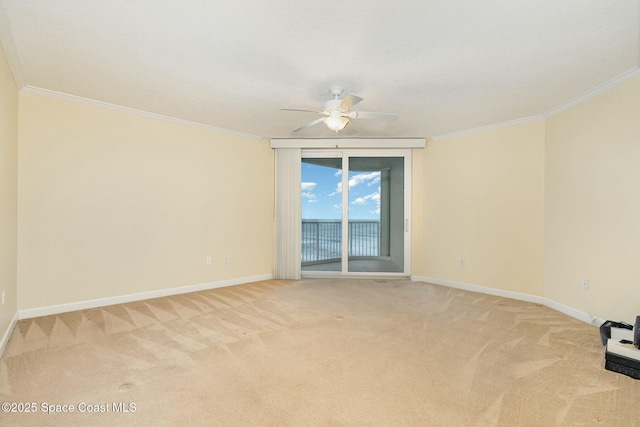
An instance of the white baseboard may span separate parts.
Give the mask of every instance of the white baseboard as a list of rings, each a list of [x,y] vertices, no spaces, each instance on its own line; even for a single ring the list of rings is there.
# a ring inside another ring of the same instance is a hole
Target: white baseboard
[[[568,306],[547,298],[545,298],[545,305],[551,308],[560,312],[568,315],[577,319],[596,326],[599,326],[606,321],[596,317]]]
[[[253,276],[205,283],[164,289],[117,296],[76,302],[23,310],[19,310],[17,314],[17,319],[24,319],[99,307],[130,302],[162,297],[206,290],[237,285],[254,282],[273,279],[273,274],[264,274]]]
[[[550,308],[587,323],[597,326],[601,325],[605,321],[586,313],[545,297],[522,293],[492,288],[483,286],[424,276],[412,276],[410,280],[424,282],[436,285],[492,295],[502,297],[535,303],[542,304]]]
[[[19,318],[18,316],[18,312],[16,312],[13,317],[10,323],[2,337],[0,341],[0,358],[3,355],[12,333]]]
[[[525,301],[540,304],[544,304],[544,297],[493,288],[477,285],[470,284],[437,278],[424,276],[412,276],[411,281],[419,281],[442,286],[464,290],[481,293],[502,297]]]
[[[41,307],[32,309],[20,310],[15,314],[9,326],[0,340],[0,356],[2,355],[14,328],[18,320],[92,308],[143,300],[187,293],[273,279],[273,273],[253,276],[179,287],[158,290],[105,298]],[[544,297],[453,281],[425,276],[412,276],[411,280],[442,286],[508,298],[529,302],[541,304],[587,323],[597,326],[605,322],[604,320]]]

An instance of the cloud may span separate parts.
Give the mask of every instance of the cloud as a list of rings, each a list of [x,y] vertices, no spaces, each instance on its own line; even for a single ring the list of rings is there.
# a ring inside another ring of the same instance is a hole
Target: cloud
[[[302,192],[302,197],[303,199],[307,199],[307,202],[312,203],[316,202],[316,195],[312,193],[306,192]]]
[[[342,182],[339,182],[337,185],[336,190],[333,192],[329,194],[329,196],[333,196],[337,194],[341,194],[342,192]]]
[[[303,182],[301,183],[302,193],[302,198],[307,200],[308,203],[313,203],[317,202],[316,197],[316,195],[312,192],[318,184],[314,182]]]
[[[368,202],[367,201],[365,198],[361,197],[356,199],[350,204],[359,205],[364,205]]]
[[[361,184],[365,183],[369,186],[376,184],[380,182],[380,171],[364,173],[353,175],[349,180],[349,188],[351,188]]]
[[[365,205],[372,201],[376,203],[377,209],[374,211],[369,211],[372,213],[379,213],[380,209],[380,187],[378,187],[377,191],[366,196],[357,198],[351,202],[351,204],[360,206]]]
[[[312,191],[317,185],[317,183],[313,182],[302,182],[301,185],[303,193],[306,190]]]
[[[379,205],[380,201],[380,192],[376,192],[365,196],[357,198],[353,201],[351,203],[355,205],[364,205],[368,203],[370,201],[376,201]]]
[[[364,173],[353,175],[349,180],[349,188],[352,188],[361,184],[366,184],[367,186],[371,186],[376,184],[380,182],[380,171]],[[333,196],[342,193],[342,182],[339,182],[334,192],[330,193],[329,196]],[[337,175],[341,175],[341,170],[335,174]]]

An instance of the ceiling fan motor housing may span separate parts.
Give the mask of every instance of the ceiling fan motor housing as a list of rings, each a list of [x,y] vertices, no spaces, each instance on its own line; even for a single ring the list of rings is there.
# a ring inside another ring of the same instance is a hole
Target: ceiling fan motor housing
[[[329,100],[324,103],[324,110],[338,110],[342,112],[346,112],[348,110],[343,107],[340,107],[342,100],[336,99],[331,99],[333,100]]]

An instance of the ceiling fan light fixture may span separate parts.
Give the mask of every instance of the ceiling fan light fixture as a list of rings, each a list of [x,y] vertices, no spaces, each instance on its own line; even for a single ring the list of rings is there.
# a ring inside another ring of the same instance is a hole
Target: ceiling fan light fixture
[[[332,87],[330,91],[334,98],[325,102],[323,110],[281,109],[282,110],[290,111],[313,112],[324,116],[303,125],[292,131],[292,133],[299,132],[323,122],[332,131],[337,132],[343,129],[349,124],[352,119],[364,119],[393,120],[397,118],[397,114],[372,112],[352,111],[350,108],[364,100],[356,95],[350,94],[341,99],[337,98],[343,93],[343,89],[339,87]],[[351,128],[353,134],[356,130]]]
[[[328,117],[324,121],[328,128],[336,132],[343,129],[348,124],[349,120],[348,118],[342,116],[338,113],[333,113]]]

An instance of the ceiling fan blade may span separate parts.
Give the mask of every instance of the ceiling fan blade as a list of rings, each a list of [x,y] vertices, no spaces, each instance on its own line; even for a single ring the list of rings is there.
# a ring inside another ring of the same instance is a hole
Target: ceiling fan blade
[[[320,118],[320,119],[315,120],[304,125],[292,131],[293,132],[298,132],[308,128],[317,124],[323,122],[324,118]]]
[[[356,128],[354,127],[352,122],[350,121],[348,125],[342,130],[339,132],[343,135],[350,136],[358,133]]]
[[[397,114],[391,113],[366,112],[365,112],[356,111],[358,112],[350,112],[349,117],[356,119],[366,119],[387,120],[396,120],[398,116]]]
[[[342,99],[339,105],[339,106],[349,110],[355,105],[364,100],[362,98],[352,94],[349,94]]]
[[[306,112],[310,112],[318,114],[322,114],[324,112],[315,110],[300,109],[296,109],[282,108],[279,110],[283,111],[287,111]]]

